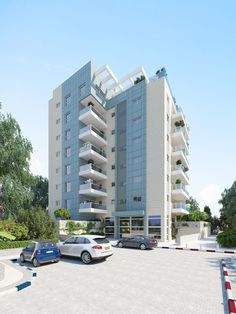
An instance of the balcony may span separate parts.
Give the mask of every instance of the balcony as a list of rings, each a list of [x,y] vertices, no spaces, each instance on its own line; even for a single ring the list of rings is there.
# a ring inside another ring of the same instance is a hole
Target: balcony
[[[176,122],[182,120],[184,123],[183,131],[185,136],[188,141],[189,137],[189,127],[187,125],[185,116],[181,108],[181,107],[176,106],[176,112],[177,113],[173,114],[172,119],[174,125],[175,123]]]
[[[85,97],[85,98],[80,101],[80,102],[82,106],[86,107],[91,103],[92,103],[94,107],[97,111],[102,113],[102,114],[106,112],[106,111],[100,100],[95,96],[91,94],[89,94],[89,95]],[[100,94],[99,97],[100,99]]]
[[[107,196],[106,189],[102,188],[102,186],[92,183],[83,183],[85,184],[81,184],[80,187],[79,194],[82,195],[87,195],[96,197],[99,196]]]
[[[186,152],[187,156],[189,153],[189,143],[188,143],[184,134],[184,128],[182,127],[175,127],[172,133],[172,146],[180,146],[178,145],[184,146],[184,148]]]
[[[80,213],[88,213],[103,214],[107,214],[107,210],[105,206],[94,202],[88,202],[84,203],[80,203],[79,210]]]
[[[83,176],[83,177],[95,180],[103,180],[107,179],[107,177],[106,172],[99,167],[96,166],[90,163],[85,165],[80,166],[79,172],[79,176]]]
[[[173,203],[172,206],[172,214],[181,215],[185,215],[189,214],[189,206],[187,204],[183,203]]]
[[[107,162],[106,154],[105,154],[104,150],[93,145],[89,143],[88,143],[80,148],[79,157],[87,161],[92,160],[97,164],[101,164]]]
[[[183,165],[185,166],[183,167],[188,167],[189,169],[189,164],[188,160],[186,156],[187,152],[185,148],[186,147],[182,145],[178,145],[178,146],[173,147],[172,154],[172,162],[175,164],[177,160],[181,160]]]
[[[172,167],[172,180],[175,181],[178,179],[180,179],[184,184],[188,185],[189,183],[189,178],[185,170],[185,167],[182,165],[176,165]]]
[[[101,147],[107,145],[107,142],[105,137],[102,131],[100,131],[91,125],[89,125],[81,129],[80,130],[79,135],[79,139],[83,140],[85,142],[89,142],[96,146]]]
[[[85,108],[80,111],[79,120],[85,124],[88,125],[90,124],[95,126],[96,128],[101,129],[105,129],[107,128],[107,124],[106,121],[100,113],[91,105]]]
[[[187,190],[186,189],[184,184],[173,184],[172,189],[172,200],[179,202],[178,201],[182,202],[180,201],[185,201],[189,199],[189,194]]]

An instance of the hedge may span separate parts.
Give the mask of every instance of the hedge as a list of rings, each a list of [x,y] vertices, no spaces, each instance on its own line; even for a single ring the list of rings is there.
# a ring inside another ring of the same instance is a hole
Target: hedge
[[[3,249],[15,248],[19,248],[27,246],[28,244],[32,242],[33,241],[27,240],[29,241],[0,241],[0,250]]]
[[[236,247],[236,229],[228,229],[230,230],[226,230],[221,233],[220,232],[217,236],[217,242],[223,247]]]

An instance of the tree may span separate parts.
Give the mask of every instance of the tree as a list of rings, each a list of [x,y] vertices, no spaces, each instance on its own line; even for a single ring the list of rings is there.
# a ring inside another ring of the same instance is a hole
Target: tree
[[[223,205],[222,206],[222,208],[220,210],[220,219],[225,228],[229,228],[236,227],[236,182],[235,180],[230,189],[225,189],[223,193],[221,195],[222,197],[220,201],[219,199],[219,204]]]
[[[186,215],[185,215],[181,217],[181,221],[208,221],[208,214],[199,210],[195,210],[188,213],[190,214]]]
[[[22,136],[20,127],[16,120],[9,114],[5,115],[0,112],[0,183],[0,208],[2,216],[7,216],[10,212],[14,212],[25,204],[30,203],[32,199],[32,194],[30,190],[30,187],[33,181],[33,177],[29,170],[29,162],[32,151],[32,146],[30,142]]]
[[[57,231],[56,224],[54,220],[50,217],[48,212],[40,207],[34,207],[28,210],[20,209],[17,214],[18,221],[23,224],[27,226],[29,231],[28,236],[29,239],[52,239],[56,237]]]
[[[70,214],[68,210],[69,209],[63,208],[59,208],[54,211],[54,215],[56,218],[60,218],[64,219],[62,218],[66,219],[70,219]]]
[[[31,188],[32,194],[33,192],[33,197],[32,206],[36,207],[39,206],[46,209],[48,205],[48,179],[41,176],[35,176],[33,185]]]
[[[27,239],[28,233],[28,228],[23,224],[18,223],[15,219],[6,219],[4,220],[0,220],[0,230],[8,233],[15,237],[16,240],[23,240]]]
[[[204,206],[204,212],[208,214],[208,221],[211,222],[212,218],[211,210],[209,206],[205,205],[207,206]]]
[[[196,210],[200,211],[200,208],[198,202],[192,197],[190,197],[189,200],[186,201],[187,204],[189,204],[189,212],[195,211]]]

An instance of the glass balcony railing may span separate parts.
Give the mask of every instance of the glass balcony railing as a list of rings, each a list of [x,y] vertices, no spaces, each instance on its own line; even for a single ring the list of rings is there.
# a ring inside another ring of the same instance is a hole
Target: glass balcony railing
[[[106,172],[99,167],[96,166],[90,163],[91,164],[85,164],[87,165],[80,166],[80,170],[81,172],[84,171],[88,171],[93,170],[103,174],[106,175]]]
[[[175,209],[179,209],[178,208],[187,210],[188,212],[189,210],[189,205],[184,203],[175,203],[171,206]]]
[[[176,166],[172,166],[172,171],[179,170],[183,171],[186,177],[189,179],[189,177],[185,170],[185,167],[182,165],[174,165]]]
[[[81,115],[87,112],[91,111],[95,113],[102,121],[106,123],[106,121],[102,115],[92,106],[87,106],[87,107],[83,109],[80,111],[80,115]]]
[[[80,208],[83,209],[87,209],[94,208],[104,210],[106,210],[106,206],[102,205],[98,203],[92,202],[88,202],[84,203],[80,203]]]
[[[102,186],[92,183],[85,183],[81,185],[80,186],[80,190],[81,190],[93,189],[98,191],[105,192],[106,194],[106,189],[102,188]]]
[[[87,125],[89,126],[84,127],[81,129],[80,130],[80,134],[82,134],[88,131],[92,131],[96,133],[98,135],[105,140],[106,140],[106,139],[103,132],[100,131],[93,126],[91,125]]]
[[[173,189],[182,190],[188,195],[189,195],[189,193],[186,189],[185,185],[183,184],[174,184],[173,187]]]
[[[96,152],[106,158],[106,154],[104,150],[102,149],[100,149],[93,145],[89,143],[85,145],[80,148],[80,153],[84,152],[91,149],[92,150]]]

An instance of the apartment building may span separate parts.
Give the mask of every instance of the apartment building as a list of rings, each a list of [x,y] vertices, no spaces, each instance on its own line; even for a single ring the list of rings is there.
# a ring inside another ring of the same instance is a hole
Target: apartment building
[[[65,207],[70,211],[72,219],[79,220],[105,220],[105,231],[107,236],[116,238],[129,235],[141,234],[154,236],[161,241],[171,241],[171,225],[177,216],[188,214],[188,207],[186,203],[189,197],[186,187],[189,183],[188,171],[189,165],[187,157],[189,153],[189,131],[186,120],[181,108],[177,106],[169,85],[165,69],[158,70],[155,75],[149,78],[142,67],[136,69],[119,80],[107,65],[97,68],[93,63],[89,62],[53,91],[53,96],[49,103],[49,208],[51,215],[58,207]]]

